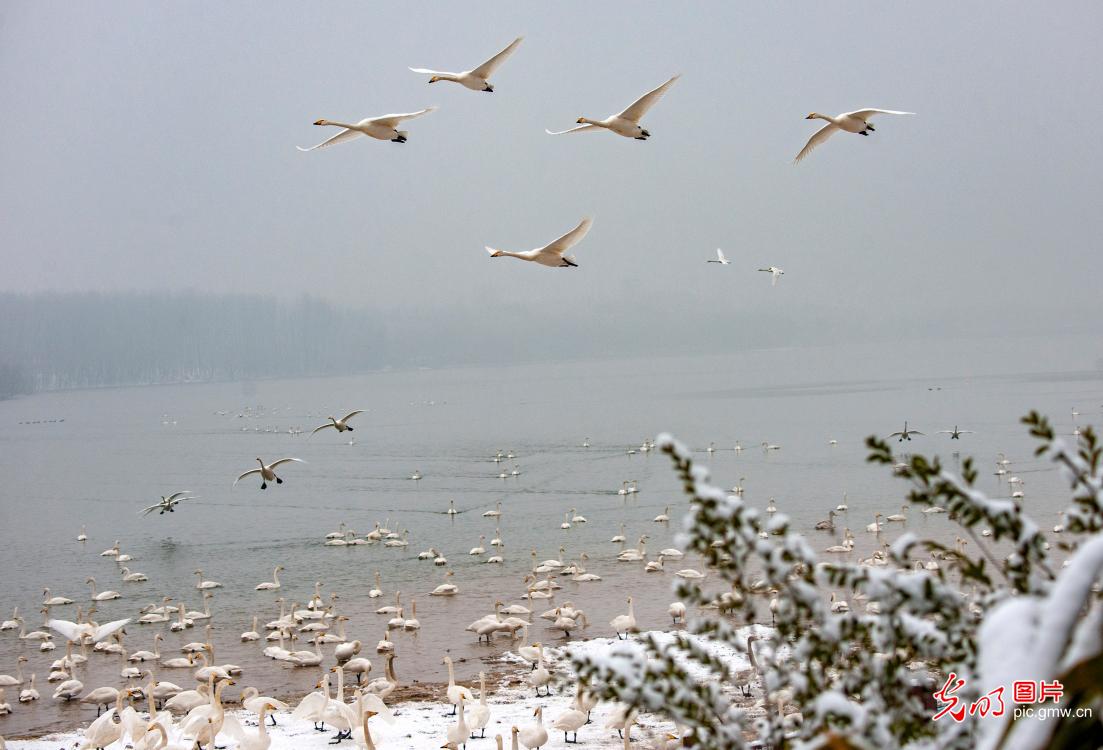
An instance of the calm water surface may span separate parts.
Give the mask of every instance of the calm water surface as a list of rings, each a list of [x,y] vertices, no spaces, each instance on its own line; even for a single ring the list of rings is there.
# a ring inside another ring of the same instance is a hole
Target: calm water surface
[[[1047,527],[1066,496],[1056,474],[1033,459],[1031,443],[1016,419],[1032,407],[1051,414],[1064,432],[1072,432],[1074,407],[1080,425],[1099,421],[1103,382],[1094,362],[1102,340],[1071,338],[760,351],[733,356],[563,363],[527,366],[384,372],[348,378],[113,389],[45,394],[0,404],[0,620],[18,605],[31,630],[39,627],[43,587],[87,605],[89,575],[123,598],[98,605],[98,622],[136,616],[138,608],[167,596],[201,610],[194,569],[224,584],[211,601],[217,661],[244,665],[241,683],[286,696],[309,690],[320,673],[264,659],[258,646],[237,641],[256,613],[263,623],[278,616],[277,595],[304,603],[320,580],[370,658],[389,618],[373,612],[398,590],[418,603],[421,633],[395,633],[400,679],[441,681],[445,652],[460,660],[458,676],[466,680],[506,644],[480,645],[462,627],[492,609],[495,598],[518,603],[534,548],[540,560],[589,553],[588,570],[604,576],[602,583],[566,583],[556,602],[572,600],[591,615],[590,635],[611,635],[607,621],[626,610],[625,596],[635,594],[641,628],[664,625],[673,570],[701,565],[694,559],[668,565],[665,575],[644,575],[641,566],[614,562],[620,547],[607,541],[624,523],[630,543],[646,532],[649,553],[675,544],[673,527],[650,520],[669,506],[676,522],[686,507],[664,455],[626,452],[665,430],[693,446],[723,487],[743,481],[748,501],[764,507],[769,497],[800,526],[809,528],[848,492],[850,525],[859,538],[856,554],[867,554],[877,543],[861,530],[876,511],[897,512],[904,489],[886,470],[865,465],[864,436],[897,431],[905,419],[928,434],[909,445],[952,461],[957,448],[993,467],[999,451],[1013,460],[1031,508]],[[95,711],[53,701],[45,676],[64,648],[44,654],[9,631],[0,634],[0,673],[14,673],[16,656],[26,654],[44,698],[0,720],[0,733],[16,736],[85,723]],[[324,547],[324,536],[343,522],[363,536],[378,522],[409,533],[409,547]],[[181,643],[202,639],[202,625],[178,635],[161,625],[128,625],[125,644],[131,651],[150,647],[155,632],[165,633],[162,655],[176,655]],[[298,456],[309,463],[282,467],[285,483],[262,492],[255,480],[230,485],[258,457]],[[120,684],[121,658],[96,655],[78,676],[87,688]],[[461,593],[455,598],[427,597],[445,571],[415,556],[432,546],[446,555]],[[171,515],[140,517],[136,510],[180,488],[202,496]],[[367,409],[349,434],[290,435],[355,408]],[[116,562],[98,554],[117,540],[149,583],[123,584]],[[916,513],[908,526],[919,533],[952,540],[955,528],[945,519]],[[498,526],[506,564],[488,565],[467,553],[485,535],[487,547]],[[278,564],[285,566],[280,593],[253,591]],[[956,425],[977,431],[959,442],[933,432]],[[983,489],[1006,497],[1007,485],[985,470]],[[386,599],[367,599],[374,571],[381,572]],[[159,670],[156,676],[190,687],[187,670]],[[571,507],[589,520],[566,531],[558,527]],[[641,493],[625,498],[616,493],[624,480],[637,480]],[[74,620],[76,605],[54,608],[52,616]],[[500,501],[504,510],[498,523],[481,515]],[[499,448],[518,457],[498,465],[490,460]],[[540,623],[529,639],[556,640]],[[768,454],[757,447],[765,440],[783,447]],[[73,541],[84,523],[90,541]],[[461,513],[447,516],[450,499]],[[499,480],[516,466],[521,475]]]

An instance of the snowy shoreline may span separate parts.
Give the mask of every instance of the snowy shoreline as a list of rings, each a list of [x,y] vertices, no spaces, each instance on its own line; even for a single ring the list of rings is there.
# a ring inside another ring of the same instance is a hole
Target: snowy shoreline
[[[544,724],[549,734],[548,747],[563,747],[564,736],[550,725],[574,701],[575,681],[566,653],[600,655],[621,641],[612,637],[569,641],[560,647],[544,649],[555,680],[551,695],[538,697],[527,681],[529,665],[511,651],[494,659],[501,665],[487,674],[490,720],[486,727],[486,738],[470,739],[471,747],[494,747],[494,735],[501,734],[505,745],[509,746],[512,726],[522,727],[534,724],[536,707],[543,707]],[[405,683],[398,690],[408,695],[390,704],[395,719],[390,725],[377,716],[371,720],[370,729],[374,742],[382,747],[416,749],[444,745],[448,727],[457,723],[444,697],[445,685],[440,683]],[[276,714],[278,725],[267,729],[271,739],[270,750],[320,750],[328,747],[333,731],[317,732],[310,721],[293,719],[288,711]],[[589,747],[602,748],[624,747],[615,730],[603,728],[615,709],[613,704],[603,702],[593,710],[590,723],[579,729],[579,741]],[[54,750],[77,747],[82,739],[82,728],[23,740],[8,740],[8,747],[14,750]],[[639,715],[632,733],[633,743],[674,729],[673,723],[647,713]],[[735,670],[749,666],[746,656],[723,644],[710,644],[708,648]],[[245,710],[226,710],[254,733],[257,716]],[[654,631],[649,633],[661,642],[673,640],[672,632]],[[764,626],[749,626],[740,630],[741,634],[768,631]],[[238,744],[224,733],[219,736],[219,743],[232,747]],[[470,686],[478,699],[478,680]],[[349,739],[340,745],[350,749],[355,744]],[[111,748],[124,748],[127,743],[117,742]],[[423,697],[431,693],[437,698],[430,701]],[[237,683],[243,690],[248,680]],[[226,705],[237,705],[236,697]],[[348,696],[355,694],[346,685]]]

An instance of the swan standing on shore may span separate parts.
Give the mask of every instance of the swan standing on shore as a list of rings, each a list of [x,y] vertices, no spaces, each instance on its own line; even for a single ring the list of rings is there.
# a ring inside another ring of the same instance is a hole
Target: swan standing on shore
[[[847,112],[833,117],[814,112],[809,114],[805,119],[818,119],[825,120],[828,124],[814,134],[795,158],[794,163],[799,162],[804,158],[815,148],[839,130],[867,136],[876,130],[869,121],[876,114],[909,115],[916,113],[910,112],[876,109],[864,109],[851,112]]]
[[[628,611],[627,615],[620,615],[613,619],[610,624],[614,629],[620,639],[627,639],[629,633],[637,631],[637,622],[634,613],[632,596],[627,597]]]
[[[494,89],[488,79],[515,50],[524,38],[518,37],[501,51],[472,70],[456,73],[419,68],[408,68],[413,72],[432,76],[427,82],[431,84],[440,81],[447,81],[456,82],[471,90],[493,93]]]
[[[550,267],[574,267],[578,266],[573,256],[565,256],[566,252],[586,236],[592,225],[592,218],[586,216],[576,227],[564,235],[543,247],[527,251],[519,252],[500,250],[487,246],[486,249],[492,258],[501,257],[512,257]]]
[[[325,141],[310,147],[296,147],[299,151],[307,152],[352,140],[365,135],[376,139],[400,143],[406,143],[409,132],[397,130],[397,126],[404,121],[419,117],[434,111],[437,107],[429,107],[412,113],[390,114],[373,118],[366,118],[354,124],[350,124],[320,119],[313,123],[317,126],[331,126],[343,128],[343,130]]]
[[[262,480],[260,487],[262,490],[267,488],[267,482],[274,481],[278,484],[282,484],[283,480],[275,474],[274,469],[282,464],[290,462],[296,462],[305,463],[302,459],[290,457],[280,459],[270,464],[265,465],[261,458],[257,456],[256,460],[260,464],[260,468],[251,470],[243,473],[235,480],[234,486],[243,479],[254,474],[260,475]]]
[[[622,136],[639,140],[645,140],[650,137],[650,133],[640,125],[640,120],[681,75],[675,75],[663,84],[643,95],[621,112],[601,120],[594,120],[580,116],[577,121],[578,126],[564,131],[546,131],[550,136],[598,129],[605,129]]]

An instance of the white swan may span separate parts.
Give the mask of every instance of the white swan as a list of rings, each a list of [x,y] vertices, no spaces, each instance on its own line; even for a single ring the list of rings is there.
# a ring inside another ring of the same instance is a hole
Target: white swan
[[[770,266],[766,268],[759,268],[758,271],[763,272],[769,272],[772,276],[771,285],[775,287],[781,274],[784,275],[784,270],[775,266]]]
[[[680,602],[672,602],[668,608],[668,614],[672,617],[672,621],[675,625],[680,621],[684,623],[686,619],[686,606]]]
[[[455,73],[419,68],[408,68],[413,72],[432,76],[427,83],[431,84],[440,81],[450,81],[459,83],[468,89],[490,93],[494,91],[493,85],[487,80],[515,50],[524,38],[519,36],[512,42],[499,52],[472,70]]]
[[[705,261],[708,263],[717,263],[723,265],[730,265],[731,262],[728,260],[723,252],[719,247],[716,251],[717,255],[717,259],[712,259]]]
[[[637,628],[637,622],[634,613],[632,596],[627,597],[628,611],[627,615],[620,615],[614,618],[610,624],[617,633],[618,638],[627,639],[629,633],[634,632]]]
[[[379,598],[383,596],[383,592],[381,588],[381,579],[380,572],[378,571],[374,572],[375,583],[375,587],[368,592],[369,598]],[[382,610],[377,610],[377,613],[383,613]]]
[[[51,596],[49,587],[43,590],[44,601],[41,603],[45,606],[59,606],[72,604],[73,600],[69,598],[61,596]],[[20,618],[16,617],[17,621]]]
[[[281,588],[281,584],[278,578],[278,573],[284,569],[283,565],[279,565],[274,568],[273,575],[273,581],[269,582],[263,582],[255,586],[255,590],[259,591],[270,590],[276,590]]]
[[[243,479],[254,474],[260,475],[262,480],[261,485],[261,490],[266,489],[268,482],[274,481],[278,484],[282,484],[283,480],[275,474],[274,469],[284,463],[293,462],[306,463],[301,459],[290,457],[282,458],[267,465],[266,466],[259,456],[256,459],[260,465],[260,468],[251,470],[243,473],[235,480],[234,486]]]
[[[667,90],[681,75],[675,75],[663,84],[643,95],[621,112],[601,120],[594,120],[583,117],[577,119],[578,126],[564,131],[545,131],[549,134],[554,135],[599,129],[605,129],[622,136],[644,141],[651,135],[639,122],[652,106],[665,94]]]
[[[76,644],[88,640],[97,643],[109,637],[121,629],[130,622],[129,618],[111,622],[102,625],[96,625],[85,623],[80,624],[62,620],[49,620],[44,624]]]
[[[527,251],[519,252],[500,250],[487,246],[486,249],[492,258],[506,256],[537,263],[549,267],[578,267],[576,260],[573,256],[565,256],[566,252],[586,236],[592,225],[592,218],[586,216],[576,227],[561,237],[542,247]]]
[[[454,706],[453,715],[455,715],[459,703],[464,700],[469,701],[473,701],[473,695],[469,689],[465,687],[457,685],[455,681],[453,662],[450,656],[444,656],[442,662],[448,666],[449,680],[446,690],[446,700]]]
[[[794,163],[800,161],[837,131],[841,130],[852,133],[867,135],[876,129],[869,123],[869,119],[878,114],[911,115],[916,113],[899,111],[876,109],[864,109],[851,112],[847,112],[833,117],[814,112],[809,114],[805,119],[818,119],[825,120],[828,124],[814,134],[795,158]]]
[[[144,582],[148,581],[148,576],[139,572],[131,572],[128,567],[123,566],[120,571],[123,582]]]
[[[299,151],[307,152],[352,140],[364,135],[380,140],[403,143],[407,141],[408,131],[401,131],[396,129],[399,124],[405,121],[419,117],[434,111],[437,107],[429,107],[412,113],[390,114],[373,118],[366,118],[354,124],[350,124],[320,119],[313,123],[317,126],[332,126],[344,128],[342,131],[323,142],[307,148],[297,147]]]
[[[244,642],[256,641],[260,639],[259,631],[257,631],[258,617],[254,615],[252,619],[252,626],[251,630],[243,632],[240,637],[240,640]]]
[[[363,412],[365,410],[354,410],[340,419],[335,419],[332,415],[327,418],[331,421],[312,430],[311,435],[327,428],[335,428],[339,433],[354,431],[354,428],[347,424],[351,418]]]
[[[141,510],[140,515],[146,516],[156,510],[161,514],[168,512],[174,512],[175,506],[184,500],[198,499],[198,496],[191,496],[191,491],[181,491],[168,496],[162,496],[160,501]]]
[[[534,712],[535,722],[520,729],[517,735],[522,745],[526,748],[533,749],[543,747],[548,741],[548,734],[546,729],[543,724],[542,706],[537,706]]]
[[[200,569],[196,569],[193,574],[197,576],[197,583],[195,587],[196,589],[205,591],[206,590],[222,587],[222,583],[211,580],[203,580],[203,571]]]
[[[0,625],[0,631],[19,629],[20,625],[19,608],[15,607],[13,611],[12,619],[3,621]]]

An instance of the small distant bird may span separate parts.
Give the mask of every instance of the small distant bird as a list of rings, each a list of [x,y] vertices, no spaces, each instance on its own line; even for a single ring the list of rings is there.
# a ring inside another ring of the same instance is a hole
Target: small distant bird
[[[160,502],[154,504],[143,509],[140,514],[144,516],[149,514],[156,510],[161,514],[168,512],[173,513],[176,505],[182,501],[188,499],[197,499],[198,496],[191,496],[191,491],[181,491],[168,496],[162,496]]]
[[[622,136],[645,141],[651,134],[639,124],[640,120],[655,103],[664,95],[667,90],[681,75],[675,75],[663,84],[642,96],[621,112],[601,120],[594,120],[583,117],[577,119],[578,126],[564,131],[545,131],[549,134],[554,135],[600,129],[605,129]]]
[[[906,422],[902,431],[895,432],[889,435],[890,438],[895,437],[899,438],[898,442],[910,441],[912,435],[923,435],[925,434],[917,430],[909,429],[907,421]]]
[[[956,424],[952,430],[942,430],[938,431],[938,434],[949,434],[951,439],[960,439],[960,435],[965,434],[973,434],[973,431],[967,430],[959,430]]]
[[[282,484],[283,480],[275,474],[274,469],[282,464],[290,462],[297,462],[306,463],[302,459],[290,457],[277,460],[270,464],[266,465],[258,456],[256,459],[260,464],[260,468],[251,470],[243,473],[235,480],[234,486],[243,479],[248,476],[255,474],[261,475],[262,481],[260,487],[263,490],[267,488],[267,482],[274,481],[278,484]]]
[[[706,263],[716,263],[724,265],[729,265],[730,261],[726,259],[726,257],[722,250],[718,248],[716,252],[717,252],[717,259],[713,260],[707,260]]]
[[[314,122],[315,126],[332,126],[344,128],[341,132],[321,143],[307,148],[297,147],[299,151],[307,152],[352,140],[364,135],[380,140],[387,140],[399,143],[406,143],[409,131],[400,131],[396,129],[401,122],[419,117],[434,111],[437,107],[429,107],[416,112],[399,114],[390,114],[378,117],[364,119],[355,124],[349,124],[321,119]]]
[[[812,112],[804,119],[822,119],[829,123],[815,133],[795,158],[794,163],[801,161],[815,148],[826,140],[837,131],[841,130],[866,136],[876,130],[868,120],[877,114],[912,115],[916,113],[899,111],[876,109],[865,109],[844,113],[834,117]]]
[[[353,427],[347,424],[351,418],[363,412],[363,410],[356,410],[351,412],[339,420],[334,418],[333,416],[329,416],[330,423],[324,424],[312,430],[311,435],[327,428],[335,428],[339,433],[355,431]]]
[[[772,286],[776,286],[780,275],[784,275],[784,270],[774,266],[769,266],[771,267],[757,269],[761,272],[768,272],[772,274]]]
[[[564,255],[568,250],[586,236],[592,225],[592,218],[586,216],[576,227],[566,234],[545,246],[530,251],[516,252],[495,249],[488,246],[485,248],[492,258],[505,256],[512,257],[550,267],[578,267],[575,257]]]
[[[409,68],[415,73],[431,75],[428,83],[432,84],[439,81],[450,81],[459,83],[468,89],[491,93],[495,90],[488,79],[515,50],[521,42],[524,37],[518,37],[501,51],[480,65],[472,70],[455,73],[419,68]]]

